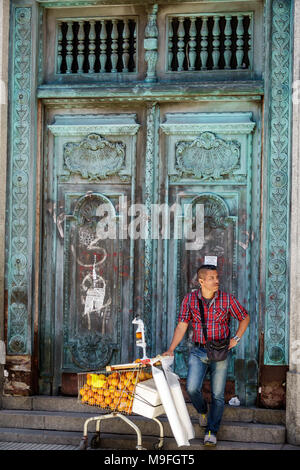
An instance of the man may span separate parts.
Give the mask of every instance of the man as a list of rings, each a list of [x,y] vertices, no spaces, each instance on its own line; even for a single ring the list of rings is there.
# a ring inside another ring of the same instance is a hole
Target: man
[[[208,360],[205,345],[206,341],[202,329],[198,298],[202,300],[204,309],[204,317],[207,328],[207,340],[221,340],[230,336],[229,326],[230,316],[237,319],[239,323],[235,336],[230,339],[229,350],[236,346],[247,329],[250,319],[248,313],[232,295],[219,290],[219,279],[216,265],[202,265],[197,272],[200,289],[193,291],[185,296],[182,302],[177,324],[170,347],[163,355],[174,355],[174,350],[184,337],[190,321],[192,322],[193,334],[192,340],[194,344],[189,357],[187,384],[187,390],[191,400],[199,415],[199,425],[205,427],[204,445],[216,445],[217,441],[216,435],[220,425],[224,409],[224,395],[228,366],[231,354],[230,350],[226,359],[218,362]],[[207,404],[202,395],[201,389],[208,367],[210,367],[210,375],[212,398],[209,414]]]

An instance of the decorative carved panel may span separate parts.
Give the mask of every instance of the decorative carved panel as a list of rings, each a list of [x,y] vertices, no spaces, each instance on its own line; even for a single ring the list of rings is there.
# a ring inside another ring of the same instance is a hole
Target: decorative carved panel
[[[125,161],[125,145],[121,142],[112,142],[104,138],[97,134],[90,134],[79,143],[73,142],[69,142],[64,145],[63,153],[65,169],[71,173],[79,173],[83,178],[87,178],[90,180],[101,180],[107,178],[109,176],[117,174],[124,165]]]
[[[218,138],[213,132],[204,132],[192,142],[186,141],[180,141],[176,143],[176,167],[180,177],[183,175],[188,176],[190,175],[198,179],[218,179],[233,172],[235,169],[239,168],[240,158],[240,143],[232,140],[228,141]]]
[[[64,317],[63,321],[64,335],[64,368],[76,366],[81,368],[98,369],[108,364],[114,350],[120,348],[120,338],[118,332],[119,324],[120,298],[118,272],[114,267],[119,256],[118,251],[118,240],[100,239],[97,233],[97,225],[100,218],[97,214],[98,207],[102,204],[111,204],[107,198],[96,194],[89,194],[78,199],[72,211],[72,215],[66,216],[66,225],[64,247]],[[67,197],[67,207],[75,197]]]

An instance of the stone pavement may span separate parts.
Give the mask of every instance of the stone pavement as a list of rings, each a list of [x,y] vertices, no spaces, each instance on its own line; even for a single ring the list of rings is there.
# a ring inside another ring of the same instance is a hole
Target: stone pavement
[[[66,445],[45,444],[35,443],[10,442],[0,441],[0,451],[3,450],[40,450],[44,451],[55,450],[78,450],[78,446]]]

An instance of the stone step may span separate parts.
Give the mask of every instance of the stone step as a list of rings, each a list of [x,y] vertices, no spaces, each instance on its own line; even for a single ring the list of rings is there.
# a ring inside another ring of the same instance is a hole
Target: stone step
[[[2,402],[3,409],[13,410],[44,411],[84,412],[94,414],[99,412],[94,410],[97,408],[87,405],[82,405],[75,397],[55,396],[34,396],[30,397],[3,397]],[[285,410],[275,410],[251,407],[233,407],[226,404],[222,421],[252,422],[253,423],[285,425]],[[188,410],[191,417],[197,419],[197,412],[191,403],[187,403]]]
[[[79,448],[82,438],[82,432],[39,430],[34,429],[12,428],[0,428],[0,450],[9,448],[3,443],[19,443],[20,450],[24,449],[23,443],[33,443],[37,446],[42,445],[52,446],[55,451],[57,446],[70,446],[70,450],[75,450]],[[178,448],[174,438],[164,437],[163,451],[182,450],[194,451],[205,450],[287,450],[299,450],[299,447],[290,445],[283,443],[279,444],[275,444],[255,442],[244,442],[226,441],[218,440],[218,445],[214,448],[207,448],[203,446],[203,440],[198,438],[191,440],[191,445]],[[89,439],[87,450],[101,450],[105,451],[109,450],[136,450],[137,441],[135,436],[129,435],[101,433],[101,443],[99,449],[91,449],[90,444],[93,435],[91,432]],[[147,450],[152,451],[155,445],[158,441],[157,437],[149,436],[143,436],[142,445]],[[16,451],[17,446],[10,446]]]
[[[19,410],[12,410],[4,409],[0,411],[0,427],[8,428],[49,430],[62,431],[83,431],[83,427],[86,420],[91,417],[91,413],[82,412]],[[285,427],[281,425],[253,423],[249,422],[226,421],[224,420],[217,435],[220,440],[240,442],[257,442],[275,444],[282,444],[286,442],[286,432]],[[136,433],[129,425],[119,418],[114,418],[101,421],[101,431],[105,433],[131,435]],[[131,418],[141,431],[142,435],[149,436],[159,436],[159,430],[158,424],[154,421],[140,416],[131,416]],[[164,429],[164,435],[167,437],[173,437],[172,430],[166,417],[162,416],[158,419],[163,423]],[[204,433],[204,429],[199,427],[198,423],[193,419],[196,438],[203,438]],[[95,421],[89,425],[88,432],[95,432]]]

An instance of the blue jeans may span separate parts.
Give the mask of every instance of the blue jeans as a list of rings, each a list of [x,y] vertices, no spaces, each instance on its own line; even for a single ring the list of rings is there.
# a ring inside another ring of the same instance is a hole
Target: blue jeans
[[[220,426],[225,404],[224,393],[226,382],[228,366],[230,361],[231,351],[228,354],[227,359],[223,361],[215,362],[208,360],[206,351],[204,348],[194,347],[191,352],[189,358],[187,382],[187,391],[194,406],[199,413],[208,413],[207,404],[202,395],[202,387],[205,376],[208,369],[210,366],[210,376],[212,400],[208,415],[208,420],[206,430],[206,432],[211,431],[212,434],[216,434]]]

